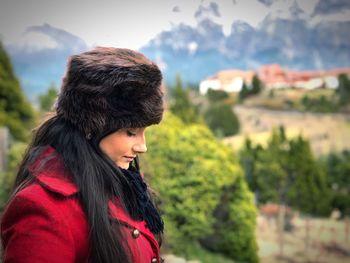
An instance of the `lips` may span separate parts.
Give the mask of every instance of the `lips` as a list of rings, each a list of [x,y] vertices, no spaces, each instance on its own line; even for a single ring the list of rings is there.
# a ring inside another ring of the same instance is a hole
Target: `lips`
[[[135,157],[131,156],[124,156],[124,158],[126,158],[129,162],[133,161]]]

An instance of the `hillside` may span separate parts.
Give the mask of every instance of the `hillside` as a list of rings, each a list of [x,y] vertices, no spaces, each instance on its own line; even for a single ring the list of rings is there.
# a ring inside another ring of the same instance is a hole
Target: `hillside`
[[[233,108],[239,119],[241,124],[241,129],[238,135],[230,137],[224,139],[224,142],[232,146],[236,150],[240,148],[244,142],[245,137],[248,136],[256,143],[265,144],[270,134],[270,129],[283,125],[286,129],[287,136],[296,136],[300,133],[309,139],[313,150],[316,155],[323,155],[333,151],[339,152],[345,149],[350,149],[350,116],[345,114],[328,114],[289,111],[279,111],[260,108],[236,105]]]

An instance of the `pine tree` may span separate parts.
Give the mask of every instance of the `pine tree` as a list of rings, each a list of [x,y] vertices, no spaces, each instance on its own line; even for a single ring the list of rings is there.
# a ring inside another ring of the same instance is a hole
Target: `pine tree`
[[[239,93],[239,101],[242,102],[249,96],[249,90],[245,82],[243,82],[242,87],[242,88]]]
[[[331,205],[331,195],[327,175],[322,167],[315,159],[311,151],[309,142],[300,136],[294,139],[287,139],[283,126],[272,131],[271,138],[266,149],[259,146],[254,147],[249,140],[246,144],[240,155],[240,160],[245,172],[246,177],[250,187],[255,193],[258,203],[275,202],[286,204],[307,213],[319,215],[324,215],[329,213]]]
[[[339,104],[341,105],[345,105],[350,103],[350,81],[347,75],[345,74],[341,74],[338,77],[338,81],[339,83],[338,87],[336,91],[339,97]]]
[[[311,151],[309,142],[299,136],[299,137],[290,141],[290,148],[288,162],[286,166],[290,182],[292,182],[291,186],[288,192],[288,197],[290,204],[304,212],[319,215],[325,215],[329,213],[330,207],[330,190],[327,184],[327,174],[316,161]]]
[[[252,85],[251,94],[259,94],[262,90],[262,83],[256,74],[255,76],[254,74],[252,81]]]
[[[40,109],[45,112],[49,111],[52,109],[52,105],[53,106],[58,93],[57,89],[54,83],[51,83],[46,93],[39,96]]]
[[[329,186],[332,190],[332,208],[336,208],[340,210],[343,216],[347,215],[348,217],[350,214],[350,161],[350,151],[346,150],[338,154],[332,153],[326,158],[325,163],[326,170],[328,174],[328,182]]]
[[[171,93],[172,96],[170,106],[170,111],[180,118],[183,122],[187,124],[191,123],[195,123],[199,121],[199,117],[196,109],[194,105],[191,103],[188,90],[184,90],[182,82],[180,75],[176,75],[176,83]]]
[[[12,65],[10,59],[1,43],[0,44],[0,126],[4,126],[9,128],[10,132],[15,139],[21,140],[25,140],[27,136],[28,132],[28,128],[30,125],[34,115],[33,110],[31,106],[25,97],[21,88],[20,84],[13,71]]]

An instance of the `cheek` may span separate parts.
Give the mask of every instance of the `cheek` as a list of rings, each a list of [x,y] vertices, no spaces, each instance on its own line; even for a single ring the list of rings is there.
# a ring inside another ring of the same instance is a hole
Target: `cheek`
[[[108,156],[113,160],[116,161],[117,158],[119,158],[127,153],[129,145],[129,143],[128,139],[121,136],[112,135],[106,137],[102,139],[99,145],[100,149]]]
[[[116,148],[113,142],[114,141],[109,138],[105,138],[103,139],[102,139],[99,145],[101,150],[108,156],[113,159],[112,157],[115,155],[115,150],[116,152],[117,146]]]

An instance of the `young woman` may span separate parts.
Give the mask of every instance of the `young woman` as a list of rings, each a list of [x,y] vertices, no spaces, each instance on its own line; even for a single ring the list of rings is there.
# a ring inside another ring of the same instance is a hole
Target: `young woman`
[[[3,246],[3,262],[8,263],[49,263],[94,262],[128,263],[135,262],[150,263],[161,262],[159,249],[163,228],[163,222],[151,199],[147,186],[140,175],[137,155],[146,152],[145,129],[152,124],[157,124],[161,121],[163,112],[163,94],[160,87],[162,76],[158,67],[140,53],[128,49],[106,48],[100,47],[70,58],[55,109],[55,115],[46,121],[38,128],[21,164],[16,180],[14,192],[3,214],[1,222],[1,234]]]

